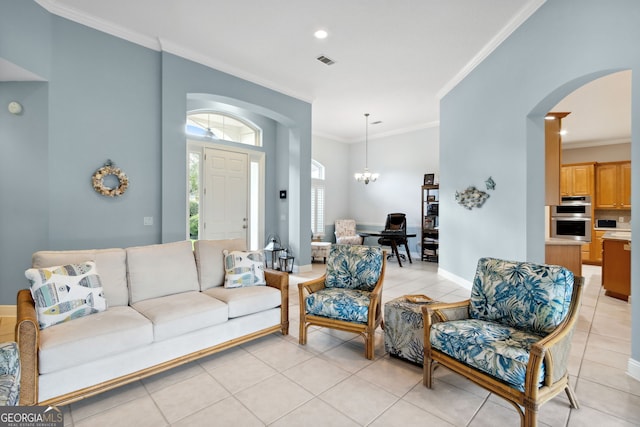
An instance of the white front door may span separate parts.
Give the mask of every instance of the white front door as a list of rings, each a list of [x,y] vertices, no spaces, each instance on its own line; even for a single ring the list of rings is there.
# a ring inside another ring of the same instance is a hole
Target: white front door
[[[204,203],[202,207],[204,215],[204,221],[202,222],[204,239],[215,240],[239,238],[247,241],[248,221],[248,154],[216,149],[205,148],[204,189],[203,193]]]

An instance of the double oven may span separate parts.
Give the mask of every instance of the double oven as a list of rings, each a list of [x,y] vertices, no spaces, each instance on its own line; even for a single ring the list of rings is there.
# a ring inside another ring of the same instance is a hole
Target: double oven
[[[590,196],[567,196],[562,197],[560,205],[551,207],[551,238],[570,239],[587,243],[591,241],[592,219],[591,199]]]

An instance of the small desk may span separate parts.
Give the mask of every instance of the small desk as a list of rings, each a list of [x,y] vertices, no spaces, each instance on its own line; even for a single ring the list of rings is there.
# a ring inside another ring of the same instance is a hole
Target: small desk
[[[406,233],[402,231],[383,231],[379,232],[358,232],[359,235],[365,238],[368,237],[380,237],[385,238],[390,240],[392,249],[392,255],[395,254],[398,261],[400,268],[402,265],[399,252],[398,251],[398,246],[397,242],[403,240],[405,241],[405,247],[408,259],[411,264],[412,262],[409,247],[406,239],[418,236],[414,233]]]

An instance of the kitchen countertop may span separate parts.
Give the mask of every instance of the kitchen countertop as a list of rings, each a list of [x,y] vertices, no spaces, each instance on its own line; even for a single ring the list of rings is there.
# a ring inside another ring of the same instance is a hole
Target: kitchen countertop
[[[603,236],[602,238],[605,239],[616,240],[620,240],[631,241],[631,231],[629,230],[619,230],[618,228],[618,230],[606,232]]]
[[[571,239],[551,238],[547,238],[545,241],[545,245],[564,246],[570,246],[575,245],[580,246],[584,244],[588,244],[589,242],[580,241]]]

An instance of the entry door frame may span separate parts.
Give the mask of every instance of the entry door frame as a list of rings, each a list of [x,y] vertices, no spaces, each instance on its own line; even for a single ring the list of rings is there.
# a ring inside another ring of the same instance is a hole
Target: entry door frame
[[[205,164],[204,158],[205,148],[217,150],[221,150],[247,154],[249,162],[248,180],[249,184],[247,250],[257,250],[264,247],[265,211],[265,181],[266,173],[265,169],[266,161],[264,151],[253,149],[249,146],[238,146],[234,144],[216,143],[187,139],[187,159],[189,158],[188,152],[200,152],[199,177],[199,195],[201,202],[204,202]],[[188,198],[187,196],[186,211],[186,235],[188,240],[189,232],[188,216],[189,206]],[[188,165],[186,172],[187,176],[185,194],[189,193]],[[200,218],[199,230],[202,230],[202,222]],[[199,209],[207,209],[202,204]],[[253,196],[257,190],[256,201]]]

